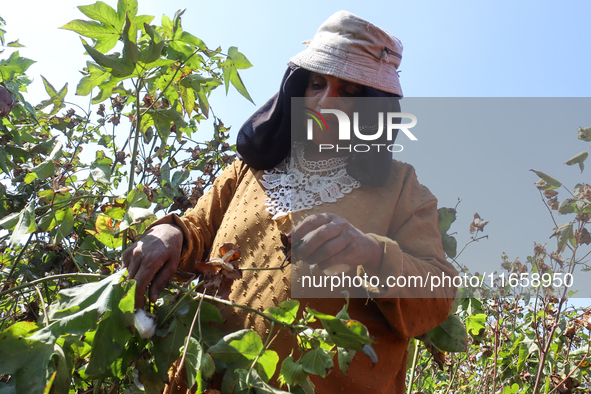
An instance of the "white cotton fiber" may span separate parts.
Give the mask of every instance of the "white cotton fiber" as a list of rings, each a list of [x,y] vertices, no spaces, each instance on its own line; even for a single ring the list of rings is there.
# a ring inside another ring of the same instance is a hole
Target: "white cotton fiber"
[[[323,269],[323,274],[331,276],[338,275],[342,273],[346,273],[350,270],[351,270],[352,266],[345,264],[338,264],[331,266],[324,270]]]
[[[142,309],[140,309],[135,312],[134,317],[134,325],[141,337],[141,338],[146,339],[150,338],[155,335],[156,329],[156,318],[153,314],[147,313]]]

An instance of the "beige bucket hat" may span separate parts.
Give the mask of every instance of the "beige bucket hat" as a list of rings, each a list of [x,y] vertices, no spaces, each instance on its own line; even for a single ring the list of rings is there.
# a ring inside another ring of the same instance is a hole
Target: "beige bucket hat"
[[[290,59],[295,64],[305,69],[319,73],[329,75],[384,91],[402,96],[402,91],[397,70],[401,62],[403,45],[399,39],[387,31],[347,11],[339,11],[327,19],[319,28],[313,40],[308,41],[306,49]]]

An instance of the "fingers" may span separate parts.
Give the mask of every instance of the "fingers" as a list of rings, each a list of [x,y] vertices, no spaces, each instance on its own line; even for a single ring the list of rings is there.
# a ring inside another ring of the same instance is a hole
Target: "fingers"
[[[318,214],[309,216],[293,229],[291,233],[292,239],[292,252],[294,257],[309,264],[316,264],[320,269],[325,270],[330,267],[338,264],[342,264],[354,266],[361,265],[370,269],[377,269],[381,260],[382,250],[375,238],[364,233],[336,214]]]
[[[145,301],[144,296],[148,287],[152,281],[150,288],[150,299],[155,301],[160,293],[177,270],[179,263],[183,240],[182,231],[173,225],[162,224],[152,228],[137,242],[124,251],[122,255],[123,264],[128,268],[128,278],[136,280],[136,308],[143,308]]]
[[[324,213],[320,214],[316,214],[306,217],[303,221],[293,228],[288,237],[291,237],[291,239],[297,241],[302,239],[307,234],[321,226],[329,223],[339,217],[336,215],[328,213]]]
[[[155,302],[162,291],[166,286],[169,281],[175,273],[179,264],[180,255],[173,252],[172,255],[166,264],[158,271],[154,277],[150,286],[149,294],[149,298],[151,302]]]
[[[306,234],[302,239],[302,241],[295,250],[295,257],[309,264],[315,264],[328,258],[343,249],[347,246],[345,237],[340,237],[343,231],[342,227],[334,223],[330,222],[315,229]]]
[[[130,246],[125,252],[129,252],[126,257],[124,252],[124,255],[122,256],[124,260],[124,264],[128,269],[128,275],[129,279],[134,279],[138,271],[142,265],[143,256],[141,246],[139,242]],[[127,262],[125,259],[127,257]]]

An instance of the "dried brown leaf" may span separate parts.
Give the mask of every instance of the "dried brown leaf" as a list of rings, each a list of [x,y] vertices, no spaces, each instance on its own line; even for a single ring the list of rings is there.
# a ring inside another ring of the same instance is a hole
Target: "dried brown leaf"
[[[475,212],[473,221],[470,226],[470,233],[472,234],[477,231],[483,231],[484,227],[490,222],[482,220],[478,213],[476,213]]]
[[[557,199],[557,197],[555,197],[548,200],[548,204],[551,208],[553,210],[558,210],[560,205],[560,204]]]
[[[558,195],[558,192],[555,190],[545,190],[543,193],[545,197],[549,199]]]

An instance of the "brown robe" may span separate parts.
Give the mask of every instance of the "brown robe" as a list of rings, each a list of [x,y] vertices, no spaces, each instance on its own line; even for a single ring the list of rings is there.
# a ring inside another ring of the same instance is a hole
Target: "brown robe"
[[[335,202],[323,204],[305,212],[311,214],[321,212],[327,207],[360,230],[375,237],[384,250],[379,273],[380,278],[404,276],[454,276],[458,273],[445,258],[438,224],[437,199],[417,180],[413,166],[393,160],[391,174],[385,186],[380,189],[363,185]],[[376,342],[373,346],[378,356],[378,362],[374,367],[366,355],[358,351],[346,376],[339,370],[335,356],[335,367],[325,379],[312,377],[317,393],[404,393],[408,339],[421,335],[445,321],[449,313],[455,292],[455,288],[443,287],[418,289],[414,287],[380,289],[380,298],[351,298],[349,309],[350,318],[363,322]],[[156,223],[174,223],[181,227],[185,237],[180,268],[184,271],[194,270],[196,262],[206,260],[211,250],[212,258],[223,243],[232,241],[242,249],[241,266],[273,267],[279,265],[284,257],[281,247],[280,233],[290,232],[290,221],[276,222],[265,209],[265,191],[259,180],[264,173],[253,169],[238,159],[218,177],[210,191],[200,199],[196,207],[181,218],[170,214]],[[234,282],[229,300],[263,311],[290,298],[291,269],[280,271],[244,271],[243,279]],[[264,341],[271,327],[267,320],[245,310],[219,305],[228,332],[248,327],[259,333]],[[343,308],[343,298],[299,299],[302,307],[307,306],[321,312],[335,315]],[[280,361],[289,354],[294,344],[293,335],[284,329],[272,343],[271,348],[279,353]],[[279,388],[277,365],[277,371],[269,383]],[[175,385],[173,392],[185,392],[186,388]]]

